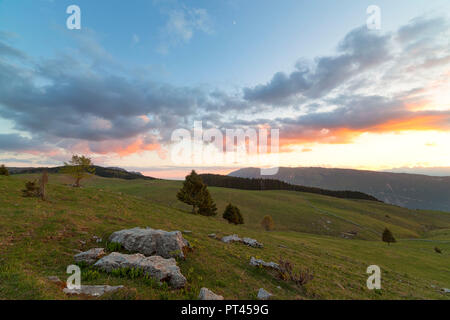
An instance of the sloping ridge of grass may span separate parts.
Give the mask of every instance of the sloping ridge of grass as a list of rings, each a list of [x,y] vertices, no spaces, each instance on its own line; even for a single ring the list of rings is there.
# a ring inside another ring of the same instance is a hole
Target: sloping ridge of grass
[[[434,253],[435,242],[404,241],[388,246],[380,241],[346,240],[334,236],[304,233],[283,228],[267,233],[254,223],[237,226],[229,224],[220,217],[206,217],[189,214],[183,209],[168,205],[169,193],[180,186],[180,182],[93,178],[82,188],[74,188],[60,183],[61,175],[50,175],[47,201],[31,198],[22,198],[21,193],[25,178],[20,176],[0,177],[0,299],[81,299],[63,294],[61,288],[46,279],[54,275],[67,280],[66,267],[73,262],[74,250],[85,250],[99,246],[93,236],[100,236],[105,241],[111,233],[120,229],[146,226],[166,230],[191,230],[183,236],[191,243],[194,249],[184,261],[177,262],[188,281],[187,289],[171,290],[140,278],[130,279],[101,273],[94,279],[83,279],[83,284],[125,285],[127,290],[101,298],[138,299],[195,299],[201,287],[207,287],[228,299],[254,299],[258,289],[262,287],[274,294],[274,299],[448,299],[437,289],[448,285],[450,278],[448,271],[450,243],[439,243],[442,254]],[[280,256],[291,261],[296,268],[310,268],[316,276],[303,289],[278,279],[265,270],[249,266],[250,256],[276,262]],[[359,210],[359,220],[387,209],[392,217],[402,218],[402,209],[374,202],[345,200],[315,195],[307,195],[314,205],[326,208],[331,202],[337,206],[334,210],[345,210],[350,203]],[[282,202],[284,197],[293,201],[298,197],[298,192],[282,191],[254,191],[211,188],[213,196],[223,206],[230,196],[253,204],[270,197]],[[209,233],[216,233],[219,237],[232,234],[254,238],[265,244],[263,249],[250,248],[241,244],[226,244],[208,237]],[[372,264],[378,264],[382,271],[382,290],[377,292],[366,289],[366,267]],[[424,213],[425,224],[436,220],[435,213]],[[443,228],[447,222],[444,218],[434,224]],[[248,220],[257,212],[246,212]],[[160,202],[152,201],[151,197],[160,197]],[[441,231],[439,238],[445,237],[446,233]]]

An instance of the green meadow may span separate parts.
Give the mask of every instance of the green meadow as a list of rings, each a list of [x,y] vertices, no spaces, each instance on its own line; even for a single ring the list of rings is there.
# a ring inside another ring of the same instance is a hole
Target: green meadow
[[[57,276],[65,282],[67,266],[74,263],[73,257],[77,250],[85,250],[104,245],[110,233],[124,228],[145,227],[167,230],[190,230],[184,236],[194,248],[185,259],[177,262],[188,281],[187,287],[181,290],[172,290],[165,285],[160,286],[148,279],[124,277],[83,269],[82,284],[95,284],[124,285],[125,289],[99,299],[196,299],[201,287],[206,287],[228,299],[255,299],[259,287],[274,294],[274,299],[449,299],[450,295],[442,293],[440,288],[450,288],[450,213],[430,211],[412,210],[371,201],[341,199],[318,195],[291,191],[252,191],[210,187],[210,191],[219,209],[216,217],[207,217],[190,214],[190,207],[176,200],[176,194],[183,182],[162,180],[129,180],[95,177],[84,180],[82,188],[72,188],[68,177],[60,174],[50,174],[47,201],[21,197],[25,181],[38,176],[30,175],[0,176],[0,299],[81,299],[87,297],[67,296],[58,285],[48,280],[48,276]],[[292,262],[295,270],[308,269],[314,273],[314,279],[303,287],[279,279],[270,271],[250,266],[249,261],[252,256],[268,261],[277,261],[280,257]],[[207,236],[215,232],[219,237],[232,234],[253,238],[264,244],[264,249],[251,248],[239,243],[226,244]],[[230,202],[239,207],[246,223],[238,226],[227,223],[222,217],[223,209]],[[381,267],[381,290],[368,290],[366,267],[375,264]],[[381,241],[381,233],[387,226],[398,240],[389,246]],[[271,215],[275,224],[275,230],[268,232],[261,227],[260,223],[264,215]],[[357,235],[353,239],[347,239],[342,236],[351,232]],[[104,243],[96,243],[94,236],[102,237]],[[435,253],[434,247],[439,247],[443,253]]]

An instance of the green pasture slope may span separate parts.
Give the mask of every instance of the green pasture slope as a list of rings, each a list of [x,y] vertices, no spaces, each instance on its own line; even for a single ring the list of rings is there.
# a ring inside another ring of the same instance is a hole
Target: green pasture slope
[[[46,278],[53,275],[66,279],[66,267],[73,263],[74,250],[86,250],[103,244],[96,244],[93,235],[106,239],[113,231],[139,226],[170,230],[192,230],[184,236],[195,248],[184,261],[177,262],[188,281],[188,286],[182,290],[173,290],[141,278],[130,279],[84,270],[83,284],[122,284],[127,288],[113,294],[105,295],[100,299],[195,299],[201,287],[205,286],[228,299],[254,299],[258,289],[262,287],[274,294],[274,299],[450,299],[438,289],[450,286],[450,213],[411,210],[370,201],[348,200],[291,191],[251,191],[210,187],[211,193],[219,208],[217,217],[206,217],[190,214],[190,208],[176,200],[176,193],[182,183],[178,181],[152,180],[128,180],[94,177],[84,182],[84,187],[79,189],[68,186],[68,177],[52,173],[49,177],[48,201],[21,197],[21,191],[25,181],[34,175],[0,176],[0,299],[79,299],[83,298],[66,296],[59,287]],[[297,269],[308,268],[314,272],[315,278],[303,288],[277,279],[270,272],[249,266],[250,256],[276,262],[280,256],[291,261]],[[232,234],[254,238],[265,244],[263,249],[250,248],[240,244],[226,244],[208,237],[211,232],[221,236]],[[373,264],[380,265],[382,272],[382,290],[372,292],[366,288],[366,267]],[[221,213],[229,201],[240,207],[246,224],[238,226],[231,225],[221,218]],[[261,218],[270,213],[275,223],[275,231],[265,232],[260,225]],[[386,226],[392,231],[398,242],[389,246],[381,241],[381,233]],[[355,239],[344,239],[341,234],[352,231],[357,232]],[[442,255],[433,251],[436,246],[442,250]]]

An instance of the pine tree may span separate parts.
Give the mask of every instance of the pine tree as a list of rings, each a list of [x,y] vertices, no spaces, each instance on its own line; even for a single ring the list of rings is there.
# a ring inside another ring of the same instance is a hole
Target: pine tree
[[[209,216],[215,215],[217,213],[217,209],[215,204],[207,188],[207,187],[197,173],[193,169],[191,174],[186,177],[182,188],[177,194],[177,199],[187,204],[192,206],[192,213],[198,213],[202,215]]]
[[[390,244],[391,243],[395,243],[396,241],[392,233],[389,229],[385,228],[385,229],[382,235],[382,241],[387,242],[389,246]]]
[[[203,185],[203,186],[200,193],[200,201],[198,205],[199,209],[198,208],[198,212],[200,215],[209,216],[215,216],[217,213],[217,208],[208,190],[206,185]]]
[[[243,216],[242,215],[238,207],[235,206],[230,203],[230,204],[227,205],[223,214],[223,218],[227,220],[230,223],[239,224],[243,224],[244,222]]]

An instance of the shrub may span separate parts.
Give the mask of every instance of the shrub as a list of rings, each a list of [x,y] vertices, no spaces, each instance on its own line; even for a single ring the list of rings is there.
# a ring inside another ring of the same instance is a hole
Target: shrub
[[[288,260],[280,257],[278,264],[279,264],[279,268],[277,271],[280,279],[286,281],[290,281],[294,282],[297,286],[301,287],[313,280],[314,276],[312,272],[308,269],[300,270],[297,272],[293,272],[293,264]]]
[[[25,189],[22,190],[23,196],[26,197],[39,197],[40,195],[40,188],[36,180],[32,181],[27,181],[25,184]]]
[[[265,215],[261,223],[262,227],[267,231],[270,231],[274,229],[274,223],[272,217],[269,215]]]
[[[98,271],[94,270],[86,270],[82,272],[82,280],[84,281],[88,281],[97,280],[99,278],[100,274]]]
[[[244,220],[240,211],[238,207],[233,205],[231,203],[227,205],[223,214],[223,218],[227,220],[230,223],[232,223],[236,225],[245,223],[244,222]]]
[[[9,176],[9,172],[3,163],[0,167],[0,175],[2,175]]]
[[[114,242],[107,242],[105,247],[107,252],[120,252],[122,249],[122,245],[120,243]]]
[[[396,241],[392,233],[389,229],[385,228],[385,229],[382,235],[382,240],[390,245],[390,243],[395,243]]]

